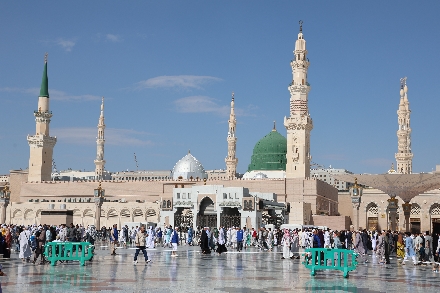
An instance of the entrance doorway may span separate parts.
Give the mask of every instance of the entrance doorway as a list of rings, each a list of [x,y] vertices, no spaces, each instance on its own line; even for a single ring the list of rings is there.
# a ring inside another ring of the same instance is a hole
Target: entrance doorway
[[[432,231],[431,235],[434,235],[435,233],[440,234],[440,218],[433,218],[432,221]]]
[[[370,231],[378,230],[379,226],[378,228],[378,217],[368,217],[368,220],[367,229]]]
[[[411,233],[420,233],[421,229],[420,218],[410,218],[410,229]]]
[[[220,216],[220,225],[226,227],[226,228],[235,227],[240,227],[241,225],[241,215],[237,208],[233,208],[228,207],[224,208]]]
[[[217,227],[217,214],[215,210],[214,209],[214,203],[211,198],[207,197],[205,197],[201,202],[199,212],[197,216],[197,226],[202,227],[208,227],[212,228]]]

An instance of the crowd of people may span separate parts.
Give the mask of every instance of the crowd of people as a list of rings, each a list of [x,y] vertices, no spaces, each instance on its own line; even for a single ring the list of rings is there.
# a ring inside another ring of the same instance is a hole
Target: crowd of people
[[[213,252],[220,254],[232,250],[239,252],[245,249],[253,248],[263,252],[272,252],[276,246],[282,251],[282,259],[300,259],[300,251],[309,248],[350,249],[355,251],[362,262],[368,262],[368,256],[376,257],[379,264],[390,264],[390,254],[395,254],[400,264],[405,265],[410,259],[414,265],[433,265],[434,270],[438,270],[440,249],[440,239],[438,234],[430,235],[429,231],[422,233],[408,233],[385,231],[349,230],[337,231],[317,229],[310,229],[298,230],[262,228],[221,227],[217,228],[201,227],[194,229],[190,227],[179,227],[163,226],[166,228],[138,226],[129,227],[125,225],[119,230],[116,225],[108,228],[104,227],[97,231],[93,225],[85,227],[72,224],[55,226],[43,225],[20,226],[16,225],[2,225],[0,236],[0,253],[6,258],[10,257],[11,251],[19,252],[19,258],[24,262],[44,263],[43,250],[46,242],[55,241],[67,241],[71,242],[84,241],[94,244],[97,239],[109,243],[112,256],[116,254],[116,248],[129,246],[137,248],[133,261],[136,265],[139,252],[143,253],[146,263],[150,261],[147,254],[146,248],[167,247],[172,249],[172,256],[177,256],[177,245],[200,246],[202,254],[209,254]]]

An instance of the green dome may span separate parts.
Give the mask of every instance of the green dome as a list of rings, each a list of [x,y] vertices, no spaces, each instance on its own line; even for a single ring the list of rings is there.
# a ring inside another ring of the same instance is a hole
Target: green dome
[[[287,139],[275,130],[273,130],[259,141],[258,141],[253,150],[253,154],[251,158],[251,163],[248,167],[248,171],[259,170],[286,170],[286,165],[287,161],[286,157],[287,149]]]

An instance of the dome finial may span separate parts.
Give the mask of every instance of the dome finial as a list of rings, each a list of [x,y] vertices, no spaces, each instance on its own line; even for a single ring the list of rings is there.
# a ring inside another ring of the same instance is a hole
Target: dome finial
[[[190,154],[190,148],[188,151],[188,154]]]
[[[235,95],[233,91],[232,93],[232,101],[234,101],[234,95]]]
[[[303,21],[301,20],[299,21],[300,27],[300,34],[302,31],[302,27]]]
[[[271,131],[276,131],[276,121],[273,121],[273,130]]]

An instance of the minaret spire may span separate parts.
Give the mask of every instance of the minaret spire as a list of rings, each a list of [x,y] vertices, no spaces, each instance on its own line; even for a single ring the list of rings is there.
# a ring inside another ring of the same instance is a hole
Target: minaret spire
[[[97,145],[97,153],[95,161],[94,160],[95,166],[95,179],[98,180],[102,180],[103,178],[104,169],[106,161],[104,159],[104,147],[105,141],[104,132],[105,128],[104,117],[104,97],[102,97],[101,110],[97,128],[98,128]]]
[[[307,57],[306,42],[302,30],[303,21],[299,21],[300,27],[297,39],[295,43],[294,58],[291,63],[293,77],[288,89],[290,93],[290,116],[284,118],[284,125],[287,130],[287,151],[286,178],[306,178],[310,177],[310,163],[311,159],[310,148],[310,133],[313,128],[313,123],[309,113],[308,104],[308,94],[310,90],[310,85],[307,80],[307,72],[310,64]]]
[[[237,139],[235,135],[236,127],[235,109],[234,92],[232,93],[230,116],[228,123],[229,127],[227,140],[228,144],[228,154],[225,159],[228,179],[232,180],[236,178],[236,171],[238,160],[236,157],[236,143]]]
[[[412,174],[412,162],[413,154],[411,150],[411,135],[410,118],[410,114],[409,103],[407,95],[408,88],[406,84],[407,77],[405,77],[400,79],[400,100],[399,107],[397,111],[398,119],[398,123],[399,127],[397,132],[398,142],[398,151],[395,155],[396,161],[397,163],[396,168],[397,173],[408,174]]]
[[[47,64],[48,55],[46,52],[45,55],[44,62],[45,62],[43,74],[42,81],[40,89],[40,97],[49,97],[48,86],[47,66]]]
[[[49,127],[52,117],[52,113],[49,108],[49,94],[48,87],[47,64],[47,53],[45,54],[43,75],[37,109],[34,113],[36,125],[36,135],[27,135],[27,140],[30,148],[28,182],[34,182],[51,181],[53,149],[57,141],[56,137],[51,137],[49,133]]]

